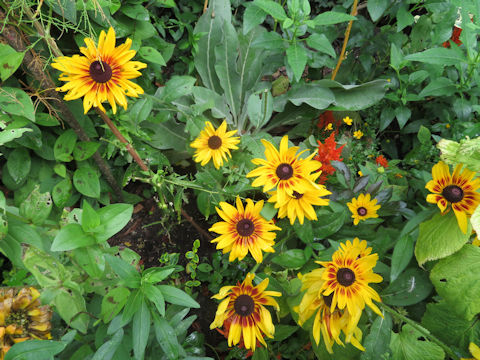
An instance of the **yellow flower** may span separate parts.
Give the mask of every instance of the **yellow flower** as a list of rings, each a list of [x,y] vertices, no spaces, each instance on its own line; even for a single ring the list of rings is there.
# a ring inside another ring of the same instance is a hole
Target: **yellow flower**
[[[0,288],[0,359],[3,360],[6,353],[14,344],[31,339],[36,339],[40,340],[47,339],[52,339],[50,334],[52,313],[48,305],[41,306],[39,298],[40,294],[34,287],[26,287],[21,289],[13,288]]]
[[[349,126],[351,126],[353,121],[350,117],[348,117],[348,116],[344,118],[343,121],[343,122]]]
[[[246,199],[247,204],[245,209],[241,200],[237,195],[236,202],[237,208],[225,202],[220,202],[221,209],[215,208],[220,217],[225,220],[214,224],[209,230],[222,235],[212,240],[212,243],[217,243],[217,249],[222,249],[224,253],[230,252],[229,261],[232,262],[237,258],[241,260],[246,256],[249,251],[257,263],[261,263],[263,259],[262,251],[267,252],[274,252],[273,246],[276,235],[272,230],[282,230],[274,225],[273,221],[267,221],[259,214],[263,207],[264,201],[258,201],[255,205],[251,199]]]
[[[445,126],[448,130],[451,126],[450,124],[446,124]]]
[[[478,234],[475,239],[472,241],[472,245],[479,247],[480,247],[480,239],[478,238]]]
[[[475,191],[480,187],[480,179],[473,179],[476,173],[465,168],[461,171],[463,164],[457,164],[452,175],[450,175],[449,166],[441,161],[432,167],[432,175],[433,179],[427,183],[425,187],[434,194],[427,195],[426,202],[437,204],[442,213],[447,209],[448,205],[451,205],[457,219],[457,222],[464,235],[467,231],[468,223],[467,217],[472,214],[480,202],[480,194]]]
[[[246,349],[251,349],[255,351],[257,339],[265,346],[266,345],[263,334],[272,339],[275,331],[270,312],[263,306],[274,306],[276,310],[279,310],[279,306],[272,296],[281,296],[281,293],[274,291],[266,291],[269,281],[268,277],[256,286],[252,286],[252,281],[256,275],[248,273],[244,281],[236,286],[226,286],[221,288],[218,294],[211,297],[220,300],[225,299],[219,304],[214,321],[210,324],[210,329],[218,328],[223,326],[228,328],[228,346],[236,345],[242,341]]]
[[[354,220],[354,225],[358,225],[359,222],[365,220],[369,218],[378,218],[377,210],[382,206],[377,205],[377,199],[372,199],[369,193],[365,194],[361,194],[356,198],[352,198],[352,202],[346,204],[353,215],[351,216]]]
[[[303,224],[305,217],[310,220],[318,220],[313,206],[327,206],[329,203],[329,199],[322,198],[332,193],[327,190],[325,186],[320,185],[318,189],[308,189],[303,194],[293,191],[292,195],[287,195],[284,199],[283,203],[278,202],[277,191],[268,193],[273,196],[267,201],[275,203],[275,208],[279,209],[278,214],[278,218],[284,218],[288,216],[291,225],[293,225],[296,219],[299,219],[300,224]],[[316,172],[309,177],[314,182],[322,172]]]
[[[315,152],[304,159],[298,158],[304,151],[296,154],[299,148],[296,146],[288,148],[288,136],[284,136],[281,141],[279,151],[269,142],[263,139],[261,140],[265,148],[265,154],[266,160],[258,158],[252,160],[253,163],[260,166],[248,173],[246,177],[259,177],[253,181],[252,186],[263,186],[263,192],[267,192],[276,187],[277,193],[277,198],[279,203],[284,203],[288,195],[292,196],[294,191],[302,194],[311,189],[319,189],[318,185],[311,181],[308,177],[312,172],[321,168],[321,162],[312,159],[315,154]]]
[[[361,177],[364,176],[362,172],[363,171],[358,171],[358,175]]]
[[[469,345],[469,350],[472,355],[475,358],[461,358],[461,360],[480,360],[480,348],[472,342]]]
[[[364,135],[362,131],[360,130],[358,130],[354,132],[353,135],[356,139],[361,139],[363,136]]]
[[[212,124],[208,121],[205,122],[205,127],[200,134],[190,145],[192,147],[196,149],[193,158],[197,162],[201,162],[201,166],[205,166],[212,158],[214,165],[217,170],[223,165],[223,160],[228,161],[227,156],[231,157],[230,149],[238,149],[237,145],[240,141],[240,137],[233,137],[237,130],[227,132],[227,125],[225,119],[216,131]]]
[[[135,97],[144,92],[140,86],[129,80],[141,76],[140,69],[146,68],[146,64],[136,61],[129,61],[135,56],[136,51],[130,49],[132,43],[131,39],[127,39],[125,43],[116,47],[115,31],[111,26],[107,34],[101,30],[97,48],[93,40],[85,37],[84,41],[87,47],[80,47],[80,52],[86,56],[75,55],[71,57],[62,56],[55,59],[51,66],[61,71],[59,80],[68,82],[55,90],[60,91],[68,91],[64,98],[66,100],[73,100],[84,97],[83,104],[85,114],[93,106],[105,111],[101,103],[108,101],[112,107],[113,113],[116,113],[116,102],[126,110],[127,108],[127,100],[125,95]]]
[[[329,123],[326,127],[325,125],[325,130],[332,130],[333,128],[333,127],[332,123]]]

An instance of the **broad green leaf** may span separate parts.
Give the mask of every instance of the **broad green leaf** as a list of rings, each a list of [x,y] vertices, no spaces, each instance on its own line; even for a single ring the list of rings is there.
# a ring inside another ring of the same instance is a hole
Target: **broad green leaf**
[[[314,240],[324,239],[340,230],[344,223],[345,222],[347,213],[343,211],[341,212],[335,212],[333,213],[327,210],[321,210],[317,211],[317,216],[319,220],[312,222],[314,235]]]
[[[173,267],[152,267],[147,269],[142,273],[142,277],[145,282],[148,282],[152,284],[155,284],[162,281],[168,277],[174,270],[175,272],[175,267],[171,266]]]
[[[467,320],[471,320],[476,314],[480,313],[480,303],[478,300],[480,297],[480,283],[477,276],[480,272],[480,248],[466,243],[461,250],[450,256],[439,261],[432,270],[430,277],[439,295],[449,304],[452,311]]]
[[[145,301],[142,301],[139,311],[136,312],[133,318],[132,335],[133,339],[133,348],[134,354],[136,359],[143,359],[150,332],[151,324],[151,318],[149,309]]]
[[[100,241],[105,241],[117,233],[124,228],[126,224],[130,221],[133,211],[133,205],[129,204],[113,204],[100,208],[97,212],[100,218],[100,224],[103,224],[104,230],[98,233],[94,236]]]
[[[466,234],[463,234],[458,225],[453,210],[443,215],[439,212],[431,219],[419,225],[419,234],[415,248],[415,255],[420,267],[427,261],[435,260],[447,257],[461,249],[464,244],[468,241],[471,230],[471,226],[469,225]]]
[[[108,254],[106,254],[105,257],[106,260],[123,283],[124,282],[129,288],[139,288],[140,284],[141,277],[137,270],[131,265],[119,257]]]
[[[317,109],[323,110],[327,108],[331,103],[335,101],[335,98],[331,90],[314,84],[299,84],[294,86],[287,94],[288,98],[294,105],[298,106],[305,103]]]
[[[320,14],[313,19],[314,23],[315,21],[316,26],[322,26],[335,24],[352,20],[356,20],[356,17],[352,16],[348,14],[331,11],[327,11]]]
[[[393,324],[392,319],[390,315],[384,312],[384,318],[377,316],[370,328],[370,332],[369,333],[362,342],[365,349],[360,358],[362,360],[378,360],[383,358],[386,354],[390,353],[390,342]]]
[[[137,311],[139,311],[141,305],[144,300],[144,295],[141,289],[137,289],[132,292],[132,294],[126,304],[126,305],[122,314],[122,321],[128,323]]]
[[[402,331],[399,334],[392,332],[390,345],[393,355],[393,359],[398,360],[444,360],[445,354],[441,347],[436,344],[431,342],[426,339],[418,340],[424,336],[410,325],[407,324],[402,327]]]
[[[86,247],[78,248],[73,253],[75,260],[78,264],[83,269],[93,278],[99,278],[102,276],[105,269],[105,262],[104,255],[101,249],[96,246],[90,246]]]
[[[114,356],[117,349],[120,345],[124,336],[124,330],[121,328],[116,332],[112,338],[104,343],[96,352],[92,358],[92,360],[112,360],[113,356]]]
[[[314,242],[314,234],[312,225],[312,221],[307,220],[302,224],[301,224],[297,221],[293,224],[293,228],[295,232],[295,233],[304,243],[309,244],[313,242]]]
[[[267,13],[260,8],[254,5],[249,5],[245,10],[243,18],[243,34],[246,35],[251,30],[260,24],[264,22],[266,17]]]
[[[88,167],[84,167],[76,170],[73,176],[73,183],[78,192],[79,192],[83,195],[94,198],[100,198],[100,183],[99,178],[96,172],[92,168]]]
[[[254,0],[253,4],[261,9],[266,13],[270,15],[275,19],[279,21],[283,21],[287,18],[285,11],[282,6],[278,3],[272,0]]]
[[[179,98],[183,96],[189,95],[192,93],[193,89],[196,79],[192,77],[188,76],[174,76],[166,83],[163,95],[163,100],[166,102],[170,102]]]
[[[307,261],[304,254],[304,251],[299,249],[289,249],[291,250],[284,251],[273,257],[271,261],[276,264],[282,266],[286,268],[299,268],[303,266]]]
[[[152,302],[153,302],[158,311],[162,317],[165,316],[165,302],[164,297],[161,291],[154,285],[150,283],[145,283],[144,286],[144,292],[147,298]]]
[[[158,285],[157,287],[162,293],[164,297],[165,301],[166,301],[172,304],[180,305],[191,308],[199,308],[200,306],[192,297],[183,291],[175,287],[168,285]]]
[[[3,81],[7,80],[18,68],[22,62],[25,54],[25,52],[18,52],[8,45],[6,44],[0,43],[0,79]]]
[[[457,89],[454,83],[450,79],[443,77],[439,77],[433,79],[419,94],[420,97],[433,96],[448,96],[456,94]]]
[[[433,289],[433,287],[426,272],[417,268],[408,268],[394,281],[386,288],[382,291],[381,295],[382,301],[388,304],[398,306],[407,306],[416,304],[428,297]]]
[[[24,147],[20,147],[13,150],[9,155],[7,161],[7,167],[10,174],[15,183],[20,184],[26,178],[30,171],[31,167],[31,158],[28,150]]]
[[[63,162],[68,162],[73,159],[72,155],[71,155],[74,149],[77,140],[77,136],[73,129],[69,129],[61,134],[56,141],[54,147],[54,155],[56,160]]]
[[[295,81],[299,82],[301,78],[308,60],[307,55],[305,49],[300,42],[295,41],[287,48],[286,53],[287,57],[287,61],[291,68],[293,72]]]
[[[280,34],[273,32],[263,32],[252,41],[252,47],[259,48],[267,50],[276,50],[283,53],[285,44],[283,39]]]
[[[405,60],[424,62],[422,63],[435,64],[444,66],[453,65],[458,65],[462,63],[467,63],[468,61],[464,55],[460,52],[454,51],[456,50],[440,47],[428,49],[422,52],[412,54],[405,56]]]
[[[426,127],[422,125],[421,124],[419,131],[418,129],[417,137],[419,140],[421,144],[429,144],[431,139],[431,134],[430,130]]]
[[[67,224],[60,230],[54,239],[51,247],[51,251],[66,251],[95,244],[96,242],[94,237],[84,232],[80,224]]]
[[[463,139],[458,142],[445,139],[441,139],[437,145],[437,147],[441,152],[440,156],[443,161],[450,165],[454,166],[460,163],[464,164],[471,171],[480,172],[480,137],[472,139]]]
[[[83,142],[77,142],[73,151],[73,156],[74,160],[79,161],[83,161],[89,158],[97,151],[100,146],[100,142],[85,142],[81,141]]]
[[[83,296],[75,290],[62,288],[57,294],[52,304],[55,305],[58,313],[67,324],[77,330],[83,333],[86,333],[90,317],[86,314],[87,308],[86,310],[85,300]]]
[[[46,220],[50,214],[53,205],[51,196],[49,192],[44,193],[40,193],[38,189],[40,186],[35,186],[34,190],[29,194],[26,200],[22,202],[19,209],[20,215],[31,221],[34,225],[42,225]]]
[[[335,59],[336,55],[335,51],[327,37],[323,34],[313,33],[315,34],[310,35],[306,40],[307,45],[321,52],[329,55]]]
[[[68,0],[46,0],[46,1],[50,8],[62,18],[68,20],[74,24],[76,24],[77,17],[76,6],[76,2]]]
[[[251,123],[256,129],[260,129],[267,124],[271,117],[273,113],[273,97],[269,91],[264,91],[259,94],[251,94],[247,102],[247,112]]]
[[[0,146],[5,144],[17,138],[19,138],[26,132],[32,132],[33,130],[29,128],[22,128],[18,129],[2,130],[0,133]]]
[[[13,237],[6,233],[6,236],[1,240],[0,245],[0,252],[7,258],[12,262],[12,264],[19,268],[23,268],[22,261],[22,247],[20,242],[16,241]]]
[[[117,287],[112,289],[106,294],[104,296],[102,300],[101,311],[101,316],[106,324],[109,322],[121,311],[128,300],[131,293],[127,288],[123,287]]]
[[[86,233],[90,232],[94,229],[98,227],[100,224],[100,217],[92,207],[87,201],[83,201],[82,214],[82,223],[81,221],[82,228]]]
[[[402,31],[405,27],[410,26],[414,21],[414,17],[407,9],[408,4],[403,6],[400,6],[399,10],[398,10],[396,15],[397,21],[397,32],[398,32]]]
[[[0,89],[0,108],[5,112],[13,115],[17,115],[25,117],[30,120],[34,122],[35,120],[35,112],[33,104],[31,98],[22,90],[18,88],[2,87]]]
[[[53,358],[53,356],[61,352],[65,348],[67,344],[66,342],[49,340],[39,340],[32,339],[25,341],[14,344],[8,351],[5,356],[4,360],[33,360],[48,359]]]
[[[186,148],[186,146],[189,142],[187,137],[185,133],[185,125],[177,123],[175,120],[168,120],[168,121],[156,124],[150,123],[142,124],[144,130],[150,130],[152,134],[148,143],[155,148],[161,150],[169,149],[173,149],[179,151],[184,151]]]
[[[402,67],[403,56],[402,52],[394,43],[391,44],[390,55],[390,63],[393,69],[400,70]]]
[[[150,17],[149,12],[147,8],[140,4],[128,4],[121,7],[120,11],[128,17],[138,21],[149,21]]]
[[[391,1],[389,0],[368,0],[367,3],[367,9],[370,16],[373,22],[375,22],[381,17],[384,12],[388,7]]]
[[[273,341],[279,342],[284,340],[288,338],[294,334],[299,328],[298,326],[284,325],[280,324],[275,326],[275,334]]]
[[[402,129],[410,118],[411,116],[411,111],[408,107],[402,106],[395,108],[395,115],[397,119],[400,129]]]
[[[181,355],[184,351],[179,343],[174,329],[170,325],[165,318],[156,316],[154,316],[154,327],[156,338],[162,349],[165,353],[168,359],[179,359]]]
[[[411,236],[407,235],[399,238],[399,239],[395,245],[392,256],[391,265],[390,278],[390,282],[394,282],[397,278],[407,266],[411,259],[413,255],[414,247],[414,240]]]
[[[71,180],[67,178],[62,180],[54,186],[53,190],[52,191],[52,198],[56,206],[60,208],[63,208],[64,206],[70,198],[72,194],[72,184]]]

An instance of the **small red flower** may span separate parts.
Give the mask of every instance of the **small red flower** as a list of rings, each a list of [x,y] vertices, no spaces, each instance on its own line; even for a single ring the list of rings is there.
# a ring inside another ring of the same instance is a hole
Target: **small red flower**
[[[386,168],[388,167],[388,163],[387,159],[382,155],[380,155],[376,157],[375,161],[378,166],[382,166],[382,167]]]
[[[324,129],[330,124],[337,128],[341,125],[341,120],[336,120],[334,116],[333,117],[333,112],[329,110],[327,110],[320,115],[317,123],[317,127],[322,130],[326,130]]]
[[[319,141],[317,141],[319,145],[318,148],[318,155],[314,158],[322,163],[320,170],[323,172],[319,178],[319,183],[323,185],[326,181],[329,175],[333,174],[337,170],[329,163],[333,160],[340,161],[344,160],[340,157],[344,144],[338,148],[335,139],[336,132],[332,132],[328,138],[326,138],[323,144]]]
[[[456,26],[454,26],[450,40],[451,40],[456,44],[457,44],[459,47],[462,43],[459,38],[460,35],[462,31],[462,29]],[[448,48],[450,47],[450,41],[448,40],[442,44],[443,47]]]

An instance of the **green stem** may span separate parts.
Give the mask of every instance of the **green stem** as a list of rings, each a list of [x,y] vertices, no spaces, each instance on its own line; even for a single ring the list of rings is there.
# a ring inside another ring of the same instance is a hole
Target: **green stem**
[[[460,358],[445,344],[432,334],[426,329],[416,322],[406,317],[387,305],[383,303],[377,303],[381,308],[395,317],[410,325],[423,335],[423,336],[439,346],[443,349],[445,353],[449,355],[451,359],[456,360],[460,360]]]

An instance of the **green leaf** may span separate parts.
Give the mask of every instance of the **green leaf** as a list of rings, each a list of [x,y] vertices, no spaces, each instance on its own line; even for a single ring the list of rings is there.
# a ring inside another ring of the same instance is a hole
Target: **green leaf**
[[[77,16],[76,7],[76,2],[68,0],[46,0],[47,3],[52,10],[63,18],[68,20],[74,24],[76,24],[76,14]]]
[[[67,344],[66,342],[49,340],[36,340],[33,339],[14,344],[8,351],[5,356],[4,360],[31,360],[48,359],[53,358],[53,356],[61,352],[65,348]]]
[[[96,233],[97,240],[101,241],[105,241],[117,233],[124,228],[126,224],[130,221],[133,211],[133,205],[129,204],[113,204],[100,208],[97,212],[100,218],[100,223],[103,225],[104,229],[101,233]]]
[[[294,334],[299,328],[298,326],[284,325],[280,324],[275,326],[275,332],[273,341],[279,342],[284,340],[288,338]]]
[[[120,11],[127,16],[135,20],[142,21],[149,21],[150,19],[149,13],[147,9],[143,5],[139,4],[128,4],[121,7]]]
[[[391,265],[390,278],[390,282],[394,282],[397,278],[407,266],[411,259],[413,255],[414,247],[414,240],[411,236],[407,235],[399,238],[399,239],[395,245],[392,256]]]
[[[293,88],[287,93],[289,99],[294,105],[298,106],[305,103],[317,109],[323,110],[327,108],[331,103],[335,101],[335,98],[331,90],[314,84],[297,84],[291,87]]]
[[[89,246],[87,247],[77,248],[73,254],[75,260],[78,264],[80,266],[93,278],[99,278],[103,275],[105,268],[105,261],[103,251],[96,246]]]
[[[33,130],[29,128],[22,128],[18,129],[2,130],[0,133],[0,145],[3,145],[17,138],[19,138],[26,132],[32,132]]]
[[[324,239],[340,230],[344,223],[346,218],[347,214],[346,212],[335,212],[333,213],[327,210],[320,210],[317,214],[318,220],[312,223],[314,230],[314,239],[319,240]]]
[[[25,147],[20,147],[13,150],[9,155],[7,161],[7,167],[10,174],[15,183],[20,184],[26,178],[30,171],[31,167],[31,160],[29,152]]]
[[[283,21],[287,18],[284,8],[278,3],[272,0],[254,0],[253,4],[261,9],[266,13],[270,15],[275,19],[279,21]]]
[[[422,125],[421,124],[419,131],[418,129],[417,137],[421,144],[429,144],[431,139],[431,134],[430,130],[426,127]]]
[[[5,82],[18,68],[22,62],[25,54],[25,52],[18,52],[8,45],[0,43],[0,79]]]
[[[23,90],[16,88],[4,87],[0,87],[0,108],[5,112],[13,115],[17,115],[25,117],[30,120],[34,122],[35,120],[35,112],[33,104],[31,99]]]
[[[398,360],[444,360],[445,354],[441,347],[423,338],[424,335],[410,325],[407,324],[402,327],[402,331],[399,334],[392,332],[390,345],[393,355],[393,359]],[[422,338],[422,340],[418,339]]]
[[[76,170],[73,176],[73,183],[76,189],[83,195],[94,198],[100,198],[100,183],[99,178],[96,172],[92,168],[88,167],[84,167]]]
[[[392,319],[390,315],[384,312],[384,319],[378,316],[371,325],[369,334],[365,338],[362,345],[364,346],[365,350],[362,354],[360,358],[362,360],[378,360],[386,357],[384,355],[390,353],[390,342],[393,324]]]
[[[92,207],[87,201],[83,201],[82,221],[81,224],[83,230],[87,233],[98,227],[100,224],[100,217]]]
[[[417,268],[408,268],[394,281],[386,288],[382,291],[381,295],[382,301],[388,304],[398,306],[407,306],[416,304],[428,297],[433,288],[426,272]]]
[[[90,235],[85,233],[80,224],[67,224],[60,230],[54,239],[51,247],[51,251],[66,251],[95,244],[96,242],[94,237]]]
[[[166,102],[170,102],[184,96],[192,94],[193,89],[196,79],[192,77],[188,76],[174,76],[166,83],[163,95],[163,100]]]
[[[72,194],[72,184],[71,180],[67,178],[62,180],[58,183],[56,184],[52,190],[52,198],[56,206],[60,208],[63,208],[64,206],[70,198]]]
[[[471,226],[469,225],[466,234],[463,234],[458,225],[453,210],[445,214],[438,213],[431,219],[419,225],[419,234],[415,248],[415,255],[420,267],[427,261],[435,260],[447,257],[461,249],[464,244],[468,241],[471,230]]]
[[[290,249],[279,254],[272,258],[272,262],[278,265],[282,266],[286,268],[299,268],[303,266],[307,261],[304,254],[304,251],[299,249]]]
[[[123,327],[115,333],[113,337],[102,345],[96,352],[92,358],[92,360],[111,360],[115,354],[122,341],[124,334]]]
[[[402,129],[410,118],[411,116],[411,111],[408,107],[402,106],[401,107],[397,107],[395,110],[395,115],[397,119],[400,129]]]
[[[243,34],[245,35],[251,30],[260,24],[264,22],[266,17],[267,13],[260,8],[254,5],[249,5],[245,10],[243,17]]]
[[[142,277],[145,282],[148,282],[152,284],[155,284],[162,281],[168,277],[174,270],[175,272],[175,267],[171,266],[173,267],[164,267],[160,268],[158,267],[154,267],[147,269],[142,273]]]
[[[105,323],[110,322],[123,308],[128,300],[131,293],[127,288],[123,287],[117,287],[112,289],[105,294],[102,300],[101,311],[100,315]]]
[[[62,289],[58,291],[53,303],[56,307],[58,313],[67,324],[83,333],[86,333],[90,317],[86,314],[87,308],[86,310],[85,300],[81,294],[75,290],[62,288]]]
[[[252,47],[259,48],[267,50],[276,50],[280,52],[284,50],[284,40],[279,33],[272,32],[263,32],[253,40]]]
[[[419,94],[420,97],[433,96],[448,96],[452,95],[456,93],[457,89],[454,83],[450,79],[443,77],[439,77],[433,79]]]
[[[150,283],[145,283],[144,286],[144,292],[147,298],[152,302],[153,302],[158,311],[162,317],[165,316],[165,302],[164,297],[161,291],[155,286]]]
[[[122,314],[122,321],[125,321],[125,323],[128,323],[135,313],[139,310],[141,305],[144,300],[144,296],[143,292],[139,289],[136,289],[132,294],[129,299],[126,305]]]
[[[175,287],[168,285],[158,285],[157,287],[162,293],[164,297],[165,301],[166,301],[172,304],[180,305],[191,308],[199,308],[200,306],[192,297],[183,291]]]
[[[69,129],[61,134],[56,141],[54,147],[54,155],[56,160],[64,162],[70,162],[73,158],[71,155],[74,149],[77,140],[77,136],[73,129]]]
[[[161,150],[169,149],[173,149],[179,151],[185,151],[186,146],[189,142],[185,133],[185,125],[178,123],[174,119],[160,123],[156,124],[150,123],[142,124],[144,130],[147,129],[152,131],[151,140],[147,142],[155,148]]]
[[[371,0],[367,1],[367,9],[373,22],[376,22],[381,17],[384,12],[388,7],[390,3],[390,0]]]
[[[132,335],[133,344],[133,348],[134,354],[136,359],[143,359],[150,332],[151,324],[151,318],[149,309],[145,301],[142,301],[139,311],[136,312],[133,318]]]
[[[294,75],[294,79],[298,82],[301,78],[307,63],[307,55],[305,49],[300,42],[295,41],[286,49],[287,61],[292,69]]]
[[[312,222],[308,220],[306,220],[303,225],[298,222],[293,223],[293,228],[295,232],[295,233],[304,243],[309,244],[313,242],[314,242],[314,235],[313,231]]]
[[[273,113],[273,98],[269,90],[261,92],[260,94],[257,93],[251,94],[247,102],[247,111],[251,124],[257,129],[261,128],[268,123]]]
[[[480,296],[480,283],[478,280],[478,275],[480,271],[480,248],[466,243],[461,250],[450,256],[439,261],[432,270],[430,277],[438,293],[450,306],[451,310],[465,319],[470,320],[477,314],[480,313],[480,303],[478,300]]]
[[[39,186],[37,185],[34,189],[28,196],[21,204],[19,209],[20,215],[31,221],[34,225],[42,225],[46,220],[49,216],[52,209],[52,200],[49,192],[43,193],[38,192]]]
[[[179,343],[174,329],[170,325],[165,318],[156,316],[154,316],[154,326],[156,338],[161,347],[168,359],[179,359],[183,351],[183,349]]]
[[[327,37],[323,34],[313,33],[315,34],[310,35],[306,40],[307,45],[321,52],[329,55],[334,58],[336,57],[336,54],[334,49]]]
[[[123,283],[124,282],[129,288],[138,288],[140,285],[141,277],[135,267],[129,264],[121,258],[117,256],[113,256],[109,254],[106,254],[105,257],[106,260]]]
[[[157,50],[152,47],[146,46],[142,46],[138,51],[139,56],[145,60],[152,63],[158,64],[161,66],[166,66],[166,63],[161,53]]]
[[[85,142],[81,141],[83,142],[77,142],[73,151],[73,159],[77,161],[83,161],[89,158],[97,151],[100,146],[100,143],[96,142]]]
[[[402,67],[403,55],[400,49],[393,43],[391,44],[390,55],[390,62],[393,69],[400,70]]]
[[[453,65],[458,65],[463,62],[464,63],[468,63],[467,58],[460,52],[450,49],[440,47],[438,48],[433,48],[425,50],[425,51],[408,55],[405,58],[406,60],[424,62],[422,63],[435,64],[444,66]]]
[[[402,31],[405,27],[409,26],[414,23],[414,18],[412,14],[407,10],[407,5],[403,6],[400,6],[399,10],[398,10],[396,15],[397,21],[397,32],[398,32]]]
[[[327,11],[320,14],[313,19],[314,23],[315,21],[316,26],[322,26],[335,24],[352,20],[356,20],[356,17],[352,16],[348,14],[331,11]]]

